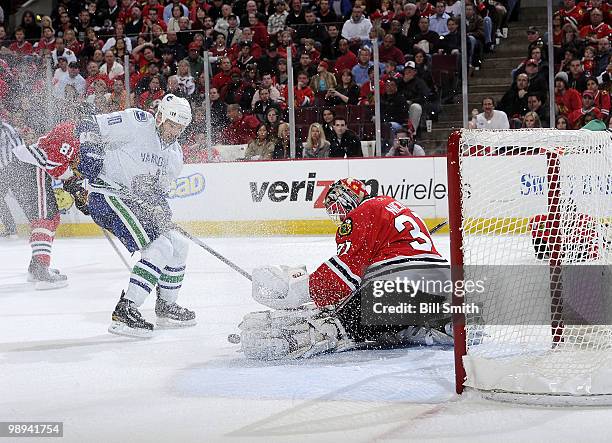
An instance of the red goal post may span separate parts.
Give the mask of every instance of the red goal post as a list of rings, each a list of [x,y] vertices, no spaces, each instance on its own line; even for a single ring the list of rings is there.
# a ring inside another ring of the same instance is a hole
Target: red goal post
[[[551,404],[612,403],[612,254],[610,221],[612,217],[612,142],[609,132],[536,129],[532,130],[464,130],[453,132],[449,137],[447,167],[452,274],[455,281],[484,277],[489,279],[484,293],[462,296],[453,293],[453,304],[474,303],[481,308],[478,316],[454,313],[456,391],[461,394],[467,386],[497,399]]]

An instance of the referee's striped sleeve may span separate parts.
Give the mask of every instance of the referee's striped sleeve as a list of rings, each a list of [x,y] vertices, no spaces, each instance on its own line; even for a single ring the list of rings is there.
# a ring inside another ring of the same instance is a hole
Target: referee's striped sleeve
[[[14,157],[13,152],[16,148],[20,148],[24,146],[24,143],[20,136],[14,128],[6,122],[2,122],[0,130],[0,167],[4,168],[13,161]]]

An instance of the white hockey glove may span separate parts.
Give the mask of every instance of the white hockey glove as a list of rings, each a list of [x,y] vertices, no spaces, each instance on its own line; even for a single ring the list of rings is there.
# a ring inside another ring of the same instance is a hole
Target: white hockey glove
[[[252,275],[252,295],[254,300],[268,307],[276,309],[284,309],[295,308],[305,303],[311,302],[309,291],[309,277],[305,266],[291,267],[280,265],[270,265],[253,269]]]
[[[326,352],[340,352],[352,349],[357,345],[347,335],[339,320],[328,311],[318,309],[312,302],[295,309],[254,312],[247,314],[239,325],[241,349],[247,358],[261,360],[272,360],[308,358]]]

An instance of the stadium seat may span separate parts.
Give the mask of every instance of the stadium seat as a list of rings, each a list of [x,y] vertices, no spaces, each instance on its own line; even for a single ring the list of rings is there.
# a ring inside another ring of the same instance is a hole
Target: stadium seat
[[[296,123],[309,125],[315,122],[320,122],[320,109],[315,107],[307,107],[303,108],[295,108],[295,119]]]
[[[438,87],[441,93],[443,99],[456,89],[456,84],[458,61],[456,53],[452,55],[434,54],[431,63],[432,76],[435,83]]]
[[[349,123],[358,123],[360,124],[372,122],[372,118],[374,113],[374,108],[371,106],[347,105],[347,119]]]
[[[370,141],[375,140],[376,136],[375,128],[375,124],[371,122],[367,122],[362,124],[358,124],[361,128],[361,140],[366,141]]]
[[[333,111],[336,117],[342,117],[348,120],[348,115],[347,106],[345,105],[337,105],[332,108]]]

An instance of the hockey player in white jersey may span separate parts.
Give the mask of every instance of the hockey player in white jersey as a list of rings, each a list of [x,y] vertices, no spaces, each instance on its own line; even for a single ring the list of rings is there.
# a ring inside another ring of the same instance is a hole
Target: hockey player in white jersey
[[[178,305],[176,301],[183,280],[188,249],[188,241],[172,228],[171,212],[166,199],[171,184],[175,181],[183,166],[182,150],[176,139],[191,121],[191,109],[188,101],[170,94],[162,98],[155,116],[140,109],[128,109],[120,112],[90,116],[76,125],[80,143],[80,155],[77,171],[89,180],[88,206],[94,223],[114,233],[130,252],[141,250],[141,258],[133,268],[127,290],[123,291],[114,311],[109,331],[115,334],[145,337],[152,335],[153,325],[142,318],[138,308],[155,288],[157,295],[156,307],[157,325],[161,327],[176,327],[195,325],[195,313]]]

